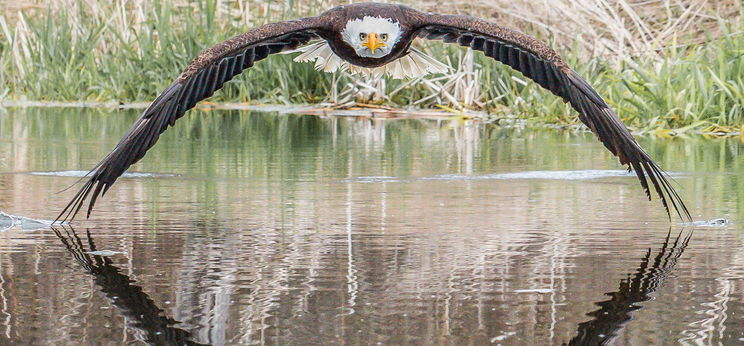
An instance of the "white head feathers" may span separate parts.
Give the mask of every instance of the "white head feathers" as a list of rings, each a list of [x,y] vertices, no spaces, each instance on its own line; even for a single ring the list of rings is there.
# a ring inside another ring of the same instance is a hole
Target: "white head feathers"
[[[364,57],[379,58],[389,54],[393,47],[398,41],[400,37],[401,29],[399,23],[386,18],[365,16],[365,17],[348,21],[342,33],[342,39],[354,48],[359,56]],[[364,45],[365,37],[372,33],[377,34],[385,45],[374,50],[374,52]]]
[[[321,41],[298,48],[295,52],[302,52],[294,60],[298,62],[315,62],[315,68],[326,72],[347,71],[353,74],[359,73],[376,76],[388,75],[396,79],[409,78],[416,78],[431,73],[443,73],[448,71],[449,67],[424,53],[411,47],[405,55],[382,66],[371,68],[356,66],[336,55],[325,40]],[[362,57],[381,58],[389,54],[400,39],[401,33],[400,25],[392,20],[378,17],[366,16],[360,19],[349,20],[342,34],[342,39],[355,49],[357,55]],[[369,41],[371,34],[375,34],[374,44]],[[374,46],[374,50],[369,46]]]

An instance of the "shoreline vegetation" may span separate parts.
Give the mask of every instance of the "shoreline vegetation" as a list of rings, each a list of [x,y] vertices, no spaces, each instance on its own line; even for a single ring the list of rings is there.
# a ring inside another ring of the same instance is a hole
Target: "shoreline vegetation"
[[[455,109],[441,105],[434,108],[400,108],[392,106],[356,103],[343,105],[328,103],[293,105],[225,102],[215,103],[204,101],[195,106],[194,110],[202,111],[221,110],[232,110],[252,112],[273,112],[279,114],[311,115],[325,117],[348,117],[372,119],[385,119],[390,120],[403,119],[450,120],[473,120],[496,124],[501,127],[521,127],[568,130],[573,131],[590,131],[581,123],[531,122],[527,118],[511,115],[496,117],[484,110],[462,109]],[[110,110],[145,109],[150,104],[146,102],[127,103],[105,102],[70,102],[48,101],[16,101],[0,100],[0,111],[4,108],[80,108]],[[689,128],[682,131],[671,129],[637,130],[631,127],[631,132],[636,135],[648,134],[660,137],[671,137],[693,135],[702,135],[707,138],[744,137],[744,126],[719,126],[713,125],[699,128]]]
[[[662,0],[653,2],[625,0],[558,0],[542,3],[500,0],[482,0],[444,5],[418,0],[402,2],[422,10],[474,15],[516,28],[548,42],[603,95],[633,132],[672,136],[689,132],[740,136],[744,131],[744,2],[737,0]],[[160,93],[202,49],[267,22],[312,15],[339,3],[319,0],[279,2],[251,0],[199,0],[166,2],[137,0],[117,0],[105,3],[77,0],[0,2],[0,106],[65,105],[133,106],[145,104]],[[362,78],[343,72],[332,74],[315,71],[312,64],[291,62],[294,55],[277,55],[259,63],[228,84],[201,108],[213,108],[217,104],[259,106],[264,103],[319,110],[366,110],[371,113],[402,114],[409,109],[495,121],[506,120],[554,126],[572,126],[578,124],[577,114],[560,100],[510,68],[471,51],[439,43],[422,41],[419,47],[454,68],[449,73],[412,80]]]

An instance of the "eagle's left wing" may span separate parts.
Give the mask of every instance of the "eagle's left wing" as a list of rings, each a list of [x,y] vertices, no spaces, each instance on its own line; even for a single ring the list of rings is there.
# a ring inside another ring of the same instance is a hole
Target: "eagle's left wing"
[[[579,118],[621,162],[634,170],[648,198],[651,199],[648,177],[669,215],[669,201],[681,219],[691,220],[691,216],[680,197],[668,181],[663,171],[639,145],[617,115],[595,90],[588,83],[566,64],[556,52],[545,44],[525,34],[474,17],[454,15],[422,14],[417,19],[419,37],[453,43],[481,51],[487,56],[510,66],[569,103],[579,112]]]

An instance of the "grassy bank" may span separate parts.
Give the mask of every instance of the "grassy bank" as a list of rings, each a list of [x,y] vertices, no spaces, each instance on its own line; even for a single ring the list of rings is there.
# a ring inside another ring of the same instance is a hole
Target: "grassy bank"
[[[327,8],[332,4],[321,1],[282,3],[263,2],[262,7],[247,1],[221,1],[155,2],[122,0],[100,7],[80,1],[59,1],[56,6],[3,14],[0,25],[0,98],[59,101],[102,101],[137,102],[151,100],[180,73],[183,67],[204,48],[265,22],[315,13],[311,8]],[[744,22],[741,18],[742,3],[720,1],[721,8],[696,10],[704,25],[685,31],[696,18],[685,11],[677,15],[671,10],[667,20],[679,26],[669,35],[669,23],[655,23],[650,19],[634,33],[632,24],[614,33],[621,44],[604,43],[603,47],[625,47],[589,50],[586,35],[597,34],[596,42],[612,42],[612,31],[596,33],[601,16],[586,19],[585,31],[574,40],[561,40],[567,29],[556,25],[535,29],[535,20],[527,20],[525,30],[552,42],[576,70],[586,77],[618,112],[628,124],[638,130],[701,128],[709,126],[739,126],[744,123]],[[292,63],[289,55],[274,56],[259,63],[209,100],[215,102],[290,103],[313,103],[328,101],[342,104],[361,99],[399,106],[435,107],[441,105],[486,109],[497,117],[516,116],[552,123],[574,123],[578,121],[573,111],[560,100],[502,65],[485,58],[479,53],[472,54],[458,48],[436,43],[426,43],[424,48],[456,68],[449,75],[426,77],[427,81],[359,80],[343,73],[327,74],[314,71],[312,65]],[[648,39],[655,29],[674,39],[663,42]],[[563,0],[555,3],[582,3],[582,0]],[[478,11],[477,2],[469,8]],[[620,16],[618,23],[626,21]]]

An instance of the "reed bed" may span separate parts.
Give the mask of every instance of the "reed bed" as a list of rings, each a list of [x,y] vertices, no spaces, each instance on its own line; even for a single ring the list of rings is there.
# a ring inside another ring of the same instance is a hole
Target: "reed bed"
[[[640,131],[655,131],[666,134],[710,127],[727,130],[744,123],[744,24],[741,15],[744,5],[741,1],[685,0],[632,1],[628,0],[559,0],[525,1],[487,0],[442,3],[414,0],[405,2],[419,9],[453,13],[470,13],[516,27],[548,41],[609,100],[627,124]],[[3,12],[0,18],[0,99],[52,101],[139,102],[153,99],[202,49],[261,24],[272,21],[315,14],[340,2],[317,0],[267,1],[245,0],[199,0],[166,2],[138,0],[117,0],[110,2],[85,0],[0,1]],[[278,55],[257,64],[212,98],[212,102],[234,102],[300,104],[331,102],[341,105],[366,102],[400,106],[488,109],[494,120],[517,117],[545,123],[571,124],[577,122],[575,113],[560,100],[504,66],[473,52],[437,43],[422,43],[424,49],[454,67],[450,73],[406,81],[353,77],[344,73],[328,74],[315,71],[312,64],[294,64],[290,55]]]

